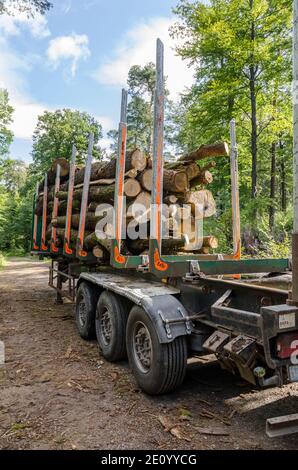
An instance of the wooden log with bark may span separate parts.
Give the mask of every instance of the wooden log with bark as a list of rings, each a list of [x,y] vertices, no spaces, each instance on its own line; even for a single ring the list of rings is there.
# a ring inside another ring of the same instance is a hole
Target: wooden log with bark
[[[95,230],[96,226],[97,223],[105,217],[104,215],[100,216],[95,216],[94,213],[88,213],[86,214],[85,223],[85,228],[88,230]],[[65,228],[66,224],[66,216],[59,216],[56,218],[51,220],[52,226],[54,227]],[[80,219],[80,214],[74,214],[71,218],[71,226],[76,229],[79,227]]]
[[[162,254],[174,254],[183,248],[185,242],[183,238],[179,239],[168,238],[162,240]],[[149,238],[145,239],[141,239],[133,240],[127,239],[126,241],[127,247],[133,255],[138,255],[149,249]]]
[[[187,161],[198,161],[206,158],[225,157],[229,156],[229,145],[225,142],[218,142],[218,143],[206,145],[203,145],[196,150],[186,155],[182,156],[179,160],[184,162]]]
[[[216,206],[215,201],[212,194],[209,190],[203,190],[192,192],[188,192],[185,196],[183,202],[190,205],[192,214],[198,218],[205,218],[212,217],[216,212]]]
[[[165,191],[179,193],[185,193],[189,188],[189,182],[186,171],[184,170],[169,170],[165,169],[163,173],[163,190]]]

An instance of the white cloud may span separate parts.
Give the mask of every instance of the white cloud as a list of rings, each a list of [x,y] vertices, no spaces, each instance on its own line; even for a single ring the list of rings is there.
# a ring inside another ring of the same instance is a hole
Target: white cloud
[[[50,31],[48,27],[46,17],[37,12],[33,17],[28,17],[26,13],[17,11],[13,9],[13,15],[9,15],[5,14],[0,15],[0,31],[6,36],[15,36],[20,34],[22,29],[27,29],[31,33],[33,37],[42,39],[50,36]]]
[[[167,85],[171,94],[174,98],[188,86],[192,84],[193,73],[187,66],[186,62],[177,56],[173,48],[173,41],[170,37],[169,33],[169,29],[175,22],[174,18],[157,17],[145,22],[140,23],[126,33],[122,39],[121,44],[114,52],[114,58],[109,58],[93,73],[93,77],[101,84],[120,86],[125,86],[129,69],[133,65],[144,65],[150,61],[155,63],[156,47],[156,40],[158,37],[164,42],[165,48],[165,73],[167,76]]]
[[[46,109],[50,111],[49,106],[39,104],[28,98],[23,100],[15,99],[11,100],[13,106],[15,110],[13,115],[13,119],[12,130],[16,138],[27,140],[31,140],[35,128],[37,123],[38,116],[42,114]]]
[[[38,102],[32,97],[27,88],[27,83],[26,74],[30,71],[32,64],[32,57],[20,57],[10,45],[7,38],[2,36],[0,39],[0,88],[6,88],[9,93],[9,100],[14,109],[13,118],[13,122],[11,126],[15,138],[31,141],[37,122],[38,116],[42,114],[45,110],[52,111],[58,108],[63,108],[63,102],[54,106]],[[114,123],[109,117],[103,116],[95,116],[98,122],[102,124],[104,133],[114,127]]]
[[[69,36],[60,36],[50,41],[49,46],[47,52],[47,56],[50,63],[55,69],[58,67],[63,60],[69,60],[71,63],[71,74],[73,78],[76,73],[78,62],[81,60],[86,60],[90,55],[90,51],[88,45],[89,43],[88,36],[84,34],[82,35],[73,34]]]
[[[115,128],[115,125],[114,121],[110,118],[106,116],[94,116],[100,125],[101,123],[104,132],[107,132],[112,129]]]
[[[11,127],[16,138],[31,139],[37,120],[38,115],[42,113],[48,106],[35,102],[30,96],[26,89],[26,81],[24,76],[29,69],[30,71],[30,65],[25,58],[21,58],[10,48],[6,39],[0,37],[0,47],[1,51],[0,58],[0,88],[4,88],[8,89],[10,102],[14,109],[13,119],[14,121]]]

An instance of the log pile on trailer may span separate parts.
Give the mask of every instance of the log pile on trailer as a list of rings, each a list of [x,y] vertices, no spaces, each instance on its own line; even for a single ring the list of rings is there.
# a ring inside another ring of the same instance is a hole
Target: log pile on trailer
[[[215,157],[228,156],[228,147],[226,143],[221,142],[211,145],[204,145],[194,152],[179,158],[175,163],[165,163],[163,171],[163,188],[164,196],[163,217],[166,236],[163,240],[163,251],[166,255],[181,252],[189,252],[207,254],[218,247],[218,240],[211,234],[197,241],[195,233],[195,220],[211,217],[216,213],[216,205],[212,194],[208,187],[213,180],[212,171],[216,166]],[[123,191],[126,201],[125,219],[127,228],[133,227],[146,234],[144,239],[133,240],[127,235],[122,247],[124,253],[130,255],[138,255],[148,253],[150,229],[150,212],[152,185],[152,159],[139,149],[135,149],[126,153],[125,176]],[[117,158],[116,156],[107,161],[94,162],[91,166],[87,209],[84,219],[84,250],[91,253],[98,259],[108,259],[113,237],[112,221],[104,226],[102,238],[94,232],[98,223],[107,213],[99,215],[96,211],[100,204],[108,204],[113,206],[115,194]],[[43,211],[46,202],[46,225],[45,238],[47,246],[51,247],[53,228],[55,232],[55,248],[63,248],[66,234],[70,168],[68,161],[64,159],[58,159],[53,164],[47,174],[47,178],[39,186],[35,209],[35,215],[40,216],[45,215]],[[69,246],[75,251],[79,235],[80,217],[86,168],[75,167],[72,194],[72,207],[70,221]],[[57,187],[56,175],[59,164],[59,178]],[[204,163],[205,158],[211,159]]]

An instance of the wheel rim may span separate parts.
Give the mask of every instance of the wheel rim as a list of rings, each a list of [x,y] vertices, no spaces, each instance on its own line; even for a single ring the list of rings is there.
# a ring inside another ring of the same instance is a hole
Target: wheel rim
[[[102,339],[103,339],[105,345],[107,345],[110,343],[112,334],[112,326],[111,315],[108,309],[106,307],[101,314],[100,321]]]
[[[150,334],[148,329],[145,324],[141,322],[137,322],[134,327],[133,334],[133,352],[135,361],[138,367],[143,373],[147,373],[150,370],[152,362],[152,343]]]
[[[87,319],[87,309],[85,301],[82,298],[81,301],[79,303],[79,316],[78,314],[80,326],[83,327],[85,326]]]

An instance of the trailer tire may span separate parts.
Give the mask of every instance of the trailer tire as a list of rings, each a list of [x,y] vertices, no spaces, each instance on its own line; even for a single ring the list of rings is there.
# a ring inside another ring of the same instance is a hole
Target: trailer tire
[[[114,362],[126,359],[127,355],[126,348],[126,325],[130,306],[125,298],[119,296],[111,292],[105,291],[100,296],[97,304],[95,325],[96,327],[96,335],[98,343],[104,358],[110,362]]]
[[[79,287],[77,292],[76,299],[75,315],[77,328],[81,337],[86,340],[95,339],[96,336],[95,331],[95,323],[96,307],[98,296],[97,289],[93,286],[85,282],[82,282]]]
[[[135,305],[130,312],[127,324],[126,337],[127,350],[130,366],[138,384],[143,391],[150,395],[159,395],[173,391],[181,385],[185,376],[187,360],[187,345],[185,336],[178,337],[170,343],[164,344],[160,343],[154,324],[143,309]],[[149,355],[145,355],[149,350]]]

